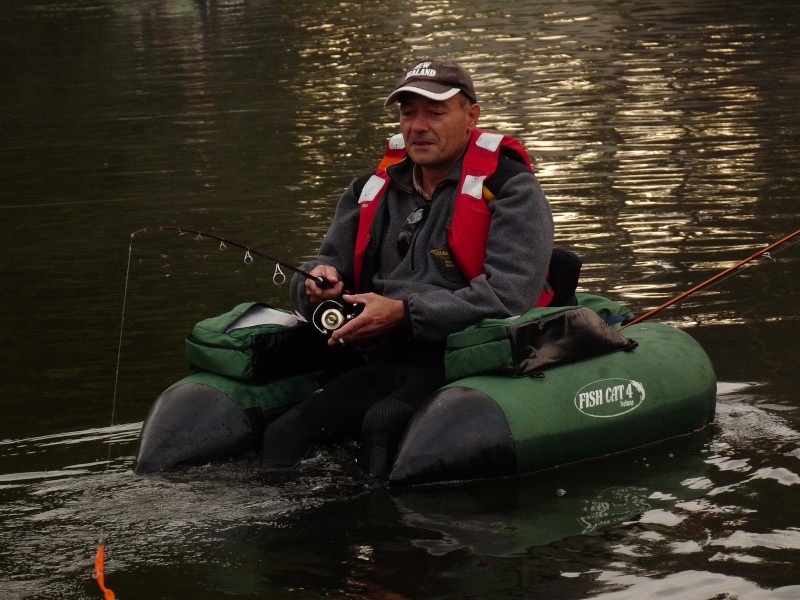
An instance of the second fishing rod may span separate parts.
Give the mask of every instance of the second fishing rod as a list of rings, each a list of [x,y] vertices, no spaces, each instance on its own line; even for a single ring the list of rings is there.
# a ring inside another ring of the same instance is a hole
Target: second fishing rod
[[[277,285],[282,285],[286,280],[286,276],[281,270],[281,266],[312,281],[322,290],[333,288],[333,283],[321,276],[316,276],[281,259],[269,255],[255,249],[249,245],[214,234],[190,228],[166,225],[160,225],[156,227],[139,229],[131,234],[131,239],[152,229],[160,231],[174,231],[180,235],[191,234],[195,235],[197,240],[212,239],[220,242],[220,250],[226,250],[228,245],[245,251],[244,263],[248,264],[252,263],[255,256],[271,261],[277,266],[272,281]],[[363,305],[347,303],[341,297],[336,300],[327,300],[322,302],[316,307],[312,317],[312,323],[317,330],[324,335],[329,335],[360,314],[363,310]]]

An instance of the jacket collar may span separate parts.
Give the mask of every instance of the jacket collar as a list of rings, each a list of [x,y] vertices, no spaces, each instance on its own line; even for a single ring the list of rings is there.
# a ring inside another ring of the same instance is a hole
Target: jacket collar
[[[416,189],[414,175],[415,164],[407,154],[401,161],[388,167],[386,171],[393,183],[404,191],[410,193]],[[454,165],[447,177],[440,186],[452,182],[458,184],[462,173],[463,155],[460,160]]]

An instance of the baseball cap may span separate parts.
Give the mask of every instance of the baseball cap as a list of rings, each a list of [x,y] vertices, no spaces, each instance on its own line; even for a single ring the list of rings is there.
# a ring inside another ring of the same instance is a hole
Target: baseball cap
[[[448,99],[463,91],[473,102],[477,102],[476,96],[472,80],[468,72],[453,61],[438,59],[431,59],[420,62],[416,62],[397,82],[393,91],[385,102],[385,106],[389,106],[398,100],[398,96],[404,92],[415,93],[434,100],[443,101]]]

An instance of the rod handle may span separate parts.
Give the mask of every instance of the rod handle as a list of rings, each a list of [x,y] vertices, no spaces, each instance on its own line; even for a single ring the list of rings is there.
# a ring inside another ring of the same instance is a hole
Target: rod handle
[[[330,281],[326,279],[321,276],[313,277],[313,278],[318,288],[323,289],[323,290],[332,288],[332,285]]]

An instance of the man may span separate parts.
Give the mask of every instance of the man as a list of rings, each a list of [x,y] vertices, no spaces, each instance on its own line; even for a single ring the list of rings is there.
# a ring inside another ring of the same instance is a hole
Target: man
[[[434,59],[416,63],[401,77],[385,104],[399,103],[400,133],[389,141],[388,153],[378,170],[355,181],[342,196],[317,258],[303,268],[331,283],[330,289],[320,289],[312,279],[294,277],[291,286],[292,302],[309,318],[320,301],[338,299],[364,307],[362,313],[331,333],[329,345],[349,348],[361,361],[272,423],[265,432],[263,450],[267,464],[287,464],[303,457],[311,446],[350,437],[362,441],[365,472],[376,475],[388,472],[409,419],[430,394],[445,383],[443,352],[447,336],[485,318],[513,316],[547,303],[546,274],[553,247],[553,224],[550,206],[529,166],[527,154],[514,139],[477,130],[480,109],[470,75],[453,61]]]

